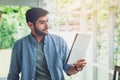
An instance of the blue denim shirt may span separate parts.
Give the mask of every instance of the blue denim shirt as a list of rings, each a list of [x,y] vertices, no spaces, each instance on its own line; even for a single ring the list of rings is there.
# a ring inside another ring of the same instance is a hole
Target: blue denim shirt
[[[21,73],[21,79],[24,80],[34,80],[35,78],[36,64],[37,48],[38,48],[36,39],[31,35],[29,35],[19,40],[15,43],[12,51],[11,62],[10,68],[8,76],[8,80],[19,80],[19,73]],[[68,47],[65,41],[60,37],[52,34],[49,34],[45,36],[44,41],[44,52],[45,56],[49,71],[50,71],[50,73],[52,80],[65,80],[64,78],[63,69],[67,74],[67,69],[71,66],[68,64],[66,64],[66,61],[69,51]]]

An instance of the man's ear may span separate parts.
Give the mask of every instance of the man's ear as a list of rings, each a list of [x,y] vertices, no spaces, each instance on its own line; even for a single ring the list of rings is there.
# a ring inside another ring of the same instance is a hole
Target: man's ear
[[[27,23],[30,29],[33,29],[34,26],[33,23],[29,22]]]

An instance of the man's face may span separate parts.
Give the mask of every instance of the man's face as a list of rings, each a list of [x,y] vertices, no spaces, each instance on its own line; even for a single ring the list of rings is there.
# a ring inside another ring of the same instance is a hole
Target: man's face
[[[46,36],[44,35],[48,34],[48,17],[47,16],[43,16],[39,18],[38,19],[35,23],[34,26],[34,32],[40,36]]]

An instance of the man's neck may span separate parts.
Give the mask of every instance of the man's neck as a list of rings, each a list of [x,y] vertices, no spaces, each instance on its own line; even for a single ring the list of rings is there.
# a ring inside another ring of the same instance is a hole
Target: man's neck
[[[41,42],[42,41],[44,36],[36,35],[38,34],[32,34],[35,38],[37,41],[37,42]]]

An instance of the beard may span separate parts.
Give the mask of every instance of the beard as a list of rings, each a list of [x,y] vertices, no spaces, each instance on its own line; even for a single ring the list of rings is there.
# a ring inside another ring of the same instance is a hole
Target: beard
[[[44,28],[46,29],[40,30],[35,26],[34,27],[35,33],[36,33],[40,36],[44,36],[48,34],[47,32],[43,32],[45,31],[49,28],[47,27]]]

